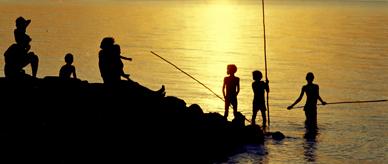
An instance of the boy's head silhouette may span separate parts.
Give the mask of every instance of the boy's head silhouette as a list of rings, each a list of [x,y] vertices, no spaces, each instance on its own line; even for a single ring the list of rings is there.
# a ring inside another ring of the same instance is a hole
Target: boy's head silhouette
[[[70,53],[69,53],[65,55],[65,62],[68,64],[72,64],[73,62],[73,55]]]
[[[308,83],[312,83],[312,82],[314,79],[314,74],[312,72],[308,72],[306,76],[306,79]]]
[[[257,70],[252,72],[253,80],[258,81],[260,81],[262,78],[262,73],[259,71]]]
[[[237,68],[236,65],[232,64],[228,64],[230,65],[227,65],[227,74],[235,74],[237,72]]]
[[[115,43],[114,38],[110,37],[106,37],[101,41],[100,48],[102,49],[106,49],[112,47],[114,43]]]
[[[27,20],[24,18],[20,16],[20,18],[19,16],[16,20],[16,27],[22,29],[26,29],[29,24],[30,24],[31,20]]]

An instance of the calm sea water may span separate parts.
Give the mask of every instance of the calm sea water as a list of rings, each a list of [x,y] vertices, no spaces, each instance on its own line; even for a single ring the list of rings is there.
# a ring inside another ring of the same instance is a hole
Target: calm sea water
[[[241,78],[241,91],[238,97],[239,111],[251,118],[251,104],[253,96],[251,88],[252,79],[251,72],[256,69],[264,72],[263,41],[261,6],[256,2],[227,1],[185,2],[138,1],[134,2],[116,1],[81,2],[53,1],[20,3],[0,1],[0,52],[3,53],[13,41],[14,20],[20,15],[33,20],[27,31],[32,38],[32,50],[40,56],[39,77],[58,75],[59,69],[64,63],[64,55],[69,52],[74,54],[78,77],[89,82],[102,82],[98,68],[98,59],[99,43],[103,37],[112,36],[122,47],[123,55],[134,58],[133,62],[125,62],[125,70],[130,73],[132,79],[152,89],[159,89],[163,83],[166,87],[167,95],[176,96],[185,100],[188,105],[197,103],[207,112],[223,112],[223,102],[203,87],[165,62],[152,55],[149,51],[154,51],[198,79],[220,95],[227,64],[236,64],[238,68],[236,75]],[[282,131],[288,138],[281,142],[267,141],[263,148],[248,147],[244,153],[231,157],[229,163],[381,163],[387,162],[388,142],[388,125],[387,103],[351,104],[319,106],[318,115],[320,133],[315,143],[303,139],[303,129],[304,114],[302,110],[285,110],[299,95],[307,72],[314,72],[316,83],[320,85],[320,95],[326,102],[384,99],[388,99],[388,1],[373,2],[369,1],[360,2],[348,1],[344,2],[306,1],[295,2],[273,1],[267,4],[266,9],[268,72],[271,90],[270,97],[271,131]],[[4,59],[0,57],[0,67],[3,69]]]

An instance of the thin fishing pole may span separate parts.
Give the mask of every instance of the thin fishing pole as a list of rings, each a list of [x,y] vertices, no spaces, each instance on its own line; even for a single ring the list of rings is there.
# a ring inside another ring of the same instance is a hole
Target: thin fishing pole
[[[326,105],[335,104],[343,104],[358,103],[368,103],[383,102],[388,101],[388,100],[384,99],[380,99],[382,100],[374,100],[358,101],[346,101],[336,102],[326,103]],[[295,108],[303,108],[306,106],[299,106],[297,107],[292,107]],[[322,104],[316,104],[319,105],[324,105]]]
[[[265,68],[265,73],[266,81],[268,81],[268,74],[267,59],[267,55],[266,36],[265,19],[265,11],[264,0],[262,0],[262,11],[263,31],[264,47],[264,52]],[[269,94],[270,93],[266,92],[267,106],[268,114],[267,112],[268,122],[268,128],[270,125],[270,116],[269,99]]]
[[[198,83],[200,84],[207,89],[217,97],[223,101],[225,102],[225,101],[222,97],[217,94],[212,90],[204,84],[189,74],[183,70],[181,69],[177,66],[171,62],[159,55],[152,51],[150,51],[150,52],[164,61],[168,63],[173,66],[180,71],[194,80]],[[250,123],[251,121],[246,118],[245,119],[246,121]]]
[[[159,55],[152,51],[149,51],[153,54],[166,62],[173,66],[180,71],[194,80],[198,83],[200,84],[207,89],[217,97],[223,101],[225,101],[222,97],[217,94],[212,90],[204,84],[189,74],[181,69],[177,66],[171,62],[167,60]]]

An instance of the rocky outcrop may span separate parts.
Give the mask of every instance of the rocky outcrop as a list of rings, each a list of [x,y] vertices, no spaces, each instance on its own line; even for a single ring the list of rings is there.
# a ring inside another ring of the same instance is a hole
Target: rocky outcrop
[[[107,86],[97,83],[90,83],[86,81],[61,79],[54,77],[47,77],[42,79],[14,80],[0,78],[0,101],[1,105],[0,114],[0,149],[4,152],[2,161],[8,160],[19,163],[132,163],[136,161],[143,163],[159,162],[180,163],[210,163],[223,161],[229,156],[238,152],[243,144],[263,144],[264,136],[259,126],[245,126],[243,116],[229,122],[221,115],[217,113],[204,113],[200,106],[196,104],[188,106],[184,100],[152,91],[134,82],[125,82],[116,86]]]

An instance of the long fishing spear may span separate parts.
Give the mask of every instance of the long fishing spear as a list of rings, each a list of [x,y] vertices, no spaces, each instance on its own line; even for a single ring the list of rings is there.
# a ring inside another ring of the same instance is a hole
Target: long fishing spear
[[[267,64],[266,43],[266,37],[265,20],[265,13],[264,8],[265,10],[264,1],[265,0],[262,0],[262,10],[263,30],[264,47],[264,52],[265,68],[265,75],[267,83],[268,81],[268,75],[267,71],[268,73]],[[269,94],[270,93],[266,92],[267,106],[268,114],[267,112],[268,122],[268,128],[270,125],[270,116],[269,99]]]
[[[332,102],[327,103],[324,105],[334,104],[343,104],[358,103],[373,103],[380,102],[384,102],[388,101],[388,100],[384,99],[380,99],[382,100],[371,100],[355,101],[348,101]],[[296,108],[303,108],[306,106],[299,106],[291,108],[289,110]],[[316,104],[318,105],[322,105],[324,104]]]

